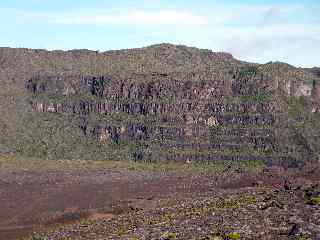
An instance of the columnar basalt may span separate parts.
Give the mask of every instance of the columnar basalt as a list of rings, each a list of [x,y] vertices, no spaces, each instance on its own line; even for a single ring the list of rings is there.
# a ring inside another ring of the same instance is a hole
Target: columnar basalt
[[[22,93],[27,93],[27,97],[22,101],[27,102],[34,117],[44,118],[45,124],[49,118],[69,119],[66,125],[76,126],[84,139],[90,139],[100,147],[92,152],[112,155],[135,160],[152,161],[172,160],[186,162],[245,161],[251,160],[288,166],[295,166],[315,158],[320,151],[317,147],[317,136],[311,132],[320,109],[319,78],[316,70],[299,69],[283,63],[251,64],[236,60],[230,54],[166,44],[162,44],[140,49],[135,49],[102,53],[84,50],[78,50],[65,52],[23,49],[0,49],[2,64],[1,78],[13,79]],[[44,145],[44,153],[48,150],[51,143],[47,140]],[[11,53],[15,55],[16,63],[9,57]],[[313,139],[311,144],[308,139]]]
[[[197,82],[186,80],[172,80],[163,75],[151,76],[144,76],[144,81],[122,80],[112,76],[38,76],[27,81],[26,86],[32,96],[31,103],[34,111],[70,114],[78,115],[85,119],[80,126],[85,136],[94,138],[104,144],[111,144],[120,145],[124,148],[131,145],[139,145],[141,149],[134,148],[128,156],[134,159],[150,161],[165,160],[183,161],[192,162],[238,161],[261,160],[268,164],[281,164],[286,165],[297,164],[297,160],[283,147],[279,147],[279,142],[274,133],[278,115],[285,114],[279,103],[272,99],[273,89],[257,85],[261,80],[255,67],[251,67],[247,69],[240,69],[230,76],[229,82],[216,80],[208,80]],[[73,87],[68,79],[72,79],[77,83]]]

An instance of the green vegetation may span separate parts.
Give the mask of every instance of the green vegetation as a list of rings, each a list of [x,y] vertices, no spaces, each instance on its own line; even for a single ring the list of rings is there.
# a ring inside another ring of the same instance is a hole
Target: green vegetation
[[[287,108],[289,117],[293,118],[301,116],[304,116],[305,114],[309,115],[307,114],[311,113],[311,107],[310,105],[311,103],[306,97],[302,96],[298,97],[300,98],[290,97],[283,97],[284,101],[287,105]]]
[[[165,213],[162,218],[163,218],[163,221],[169,224],[172,224],[174,220],[174,218],[173,214],[169,213]]]
[[[94,224],[95,221],[85,218],[81,218],[79,222],[80,225],[85,225],[86,226]]]
[[[245,161],[242,163],[244,167],[246,167],[256,169],[261,169],[266,166],[265,165],[265,164],[263,160],[248,160],[250,161]]]
[[[257,67],[253,66],[249,66],[251,67],[246,67],[242,68],[239,72],[240,77],[251,77],[257,74]]]
[[[210,54],[210,58],[201,50],[169,45],[140,49],[138,56],[136,51],[111,52],[106,55],[97,53],[90,54],[86,51],[78,51],[76,56],[61,53],[59,56],[31,51],[21,54],[12,53],[20,64],[11,61],[11,57],[5,57],[10,71],[4,69],[0,91],[1,103],[0,116],[0,146],[1,152],[46,159],[134,160],[146,162],[168,159],[169,154],[185,154],[186,160],[189,154],[196,154],[205,158],[207,154],[214,154],[218,152],[199,148],[188,151],[178,149],[160,149],[159,142],[171,139],[176,142],[186,140],[184,133],[186,123],[184,118],[187,112],[193,115],[193,129],[199,129],[199,136],[191,136],[187,141],[198,141],[208,137],[207,131],[211,131],[211,140],[219,142],[226,134],[224,130],[237,127],[250,129],[258,127],[273,130],[273,121],[259,121],[260,110],[271,101],[280,103],[280,97],[272,92],[265,93],[265,89],[273,86],[273,81],[287,82],[292,75],[298,74],[299,79],[293,79],[316,85],[315,79],[302,70],[282,64],[268,64],[264,65],[240,63],[230,56],[223,60]],[[311,158],[308,152],[320,157],[319,133],[320,117],[315,114],[310,115],[311,100],[304,98],[295,99],[288,98],[287,110],[289,111],[290,123],[291,139],[303,139],[299,142],[292,140],[282,141],[283,138],[270,139],[272,147],[281,141],[283,148],[298,158]],[[272,148],[262,148],[246,142],[247,147],[222,147],[219,153],[230,156],[241,156],[252,155],[259,159],[265,156],[278,155]],[[219,104],[214,112],[229,118],[235,116],[250,120],[234,121],[208,129],[203,120],[211,114],[211,104]],[[118,104],[119,110],[111,113],[71,113],[79,107],[80,100],[86,102],[91,108],[103,103]],[[32,112],[30,101],[47,104],[67,103],[69,110],[61,114],[36,113]],[[82,76],[102,76],[111,76],[103,87],[104,97],[96,96],[88,84],[83,82]],[[141,133],[144,143],[140,143],[139,136],[126,132],[119,134],[119,128],[131,127],[135,124],[145,125],[149,134]],[[106,126],[116,129],[105,142],[100,142],[99,133]],[[33,79],[27,95],[25,75]],[[194,56],[203,59],[197,64],[191,63]],[[145,114],[152,107],[158,110],[156,114]],[[274,131],[285,136],[282,125]],[[162,56],[161,50],[170,55],[170,61]],[[258,161],[253,161],[254,168],[263,165]],[[134,110],[143,112],[143,114],[131,114]],[[122,97],[130,93],[134,98]],[[164,150],[168,154],[159,159]],[[65,96],[66,89],[71,95]],[[133,106],[138,109],[127,109]],[[287,123],[279,121],[279,125]]]
[[[297,240],[307,240],[307,238],[302,234],[299,236],[298,236]]]
[[[63,96],[64,95],[54,94],[48,94],[40,93],[42,94],[37,94],[34,98],[35,100],[43,102],[48,104],[50,103],[55,104],[62,103],[67,101],[67,97]]]
[[[31,157],[11,155],[0,155],[0,167],[9,169],[18,167],[29,169],[75,169],[73,168],[80,169],[126,169],[132,171],[158,171],[162,172],[179,171],[205,172],[216,171],[222,171],[226,168],[231,166],[235,168],[247,166],[253,170],[261,170],[263,165],[254,161],[248,161],[247,165],[235,164],[231,162],[202,164],[203,163],[179,163],[170,161],[168,162],[152,162],[154,163],[137,162],[126,160],[79,160],[73,159],[75,160],[62,159],[54,161]]]
[[[320,194],[319,196],[311,198],[311,203],[314,205],[319,205],[320,207]]]
[[[282,141],[283,143],[290,142],[290,145],[295,145],[293,152],[294,155],[298,156],[302,154],[304,155],[309,154],[308,160],[318,160],[320,155],[320,146],[318,142],[320,133],[320,117],[319,113],[312,113],[312,104],[310,100],[305,97],[299,97],[299,98],[284,96],[282,94],[283,106],[287,110],[290,125],[289,126],[291,129],[287,131],[288,140]]]
[[[206,217],[212,213],[214,212],[228,210],[232,209],[234,210],[245,207],[249,205],[254,204],[258,201],[257,200],[255,196],[247,195],[239,195],[239,197],[237,198],[233,198],[227,197],[223,199],[215,199],[211,201],[206,202],[206,204],[202,206],[193,206],[184,210],[183,214],[189,217],[190,218],[201,218]]]
[[[162,239],[167,240],[173,240],[177,239],[177,234],[173,232],[169,232],[165,234],[164,235],[162,238]]]
[[[234,240],[242,238],[240,237],[242,236],[238,233],[227,233],[229,234],[225,234],[225,237],[229,240]]]
[[[240,101],[248,102],[252,102],[260,104],[269,102],[270,100],[268,96],[268,95],[260,93],[257,93],[253,95],[243,95],[238,97],[242,100]]]
[[[122,237],[128,234],[134,230],[135,229],[135,225],[132,223],[127,223],[126,225],[122,225],[118,226],[117,231],[117,235],[120,237]]]

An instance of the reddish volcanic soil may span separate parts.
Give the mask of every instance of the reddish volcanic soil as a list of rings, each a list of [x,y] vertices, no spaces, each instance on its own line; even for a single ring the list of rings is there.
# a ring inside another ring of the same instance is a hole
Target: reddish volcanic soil
[[[65,168],[62,162],[55,167],[46,168],[44,163],[39,168],[33,166],[29,168],[25,164],[21,165],[17,164],[0,165],[0,239],[10,240],[24,237],[35,231],[50,229],[62,224],[70,224],[81,221],[88,220],[93,221],[101,219],[110,219],[120,214],[132,211],[152,209],[158,206],[166,205],[191,196],[201,196],[220,189],[230,189],[267,186],[275,188],[281,188],[287,183],[299,184],[299,182],[320,181],[319,171],[271,169],[251,170],[239,168],[226,168],[214,171],[193,170],[189,171],[174,170],[170,171],[144,170],[129,170],[125,168],[108,168],[97,166],[89,168],[69,165]]]

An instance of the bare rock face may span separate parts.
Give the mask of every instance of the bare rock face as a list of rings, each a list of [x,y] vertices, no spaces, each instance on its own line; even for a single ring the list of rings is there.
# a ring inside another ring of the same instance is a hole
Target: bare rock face
[[[28,106],[20,112],[22,116],[26,114],[32,115],[31,119],[42,119],[37,126],[29,126],[40,130],[36,138],[43,143],[41,150],[46,157],[84,157],[83,152],[66,151],[65,149],[85,149],[85,152],[100,158],[113,158],[149,161],[212,162],[235,161],[261,161],[268,165],[299,166],[305,162],[314,160],[318,152],[318,140],[314,131],[320,103],[319,86],[319,77],[312,72],[281,63],[269,63],[261,65],[247,63],[236,60],[229,53],[215,53],[211,51],[166,44],[161,44],[144,48],[101,53],[85,50],[74,50],[69,52],[22,49],[0,49],[1,78],[15,89],[20,89],[21,99]],[[76,146],[70,146],[70,139],[66,134],[56,135],[57,129],[62,130],[69,127],[74,132],[78,132]],[[33,131],[27,134],[30,140],[27,144],[34,144]],[[15,150],[30,154],[25,148],[20,145]],[[35,148],[32,153],[39,153],[39,149]],[[48,122],[54,125],[53,130]]]

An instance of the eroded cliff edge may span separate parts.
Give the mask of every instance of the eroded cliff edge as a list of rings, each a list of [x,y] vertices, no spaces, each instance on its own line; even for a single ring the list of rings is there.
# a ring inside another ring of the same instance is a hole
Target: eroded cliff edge
[[[301,69],[282,63],[253,64],[237,60],[227,53],[217,53],[206,50],[166,44],[161,44],[139,49],[112,51],[102,53],[86,50],[54,51],[0,48],[1,104],[1,151],[33,156],[53,158],[128,159],[144,161],[219,162],[223,161],[260,162],[285,166],[297,166],[310,161],[318,161],[319,149],[319,116],[320,98],[319,77],[317,69]]]

